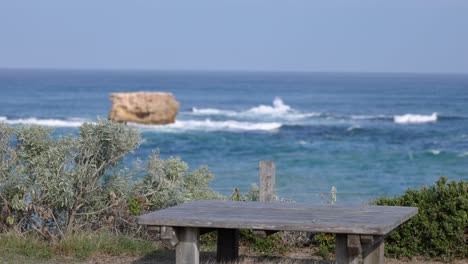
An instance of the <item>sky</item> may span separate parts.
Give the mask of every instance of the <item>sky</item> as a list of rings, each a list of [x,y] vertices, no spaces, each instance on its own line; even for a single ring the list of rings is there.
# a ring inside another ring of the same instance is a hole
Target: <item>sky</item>
[[[37,1],[15,0],[0,0],[0,68],[105,69],[252,71],[372,72],[413,72],[468,73],[468,0],[385,0],[337,0],[329,1],[295,0],[181,0],[174,1],[142,0],[123,1],[119,0],[45,0]]]

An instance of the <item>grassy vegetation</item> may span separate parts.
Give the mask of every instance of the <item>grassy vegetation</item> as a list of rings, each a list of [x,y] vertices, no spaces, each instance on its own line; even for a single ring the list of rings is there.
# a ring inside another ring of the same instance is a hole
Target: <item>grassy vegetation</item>
[[[34,259],[48,259],[53,256],[53,252],[51,247],[41,239],[34,235],[27,235],[21,236],[17,234],[13,233],[4,233],[0,235],[0,248],[3,252],[7,252],[23,256]]]
[[[11,254],[19,255],[27,258],[39,260],[46,260],[58,256],[81,260],[86,259],[96,254],[103,254],[111,256],[143,256],[161,248],[160,244],[144,240],[140,240],[122,235],[117,235],[106,232],[90,233],[85,232],[69,236],[62,240],[54,242],[47,241],[43,238],[34,234],[19,235],[14,233],[6,233],[0,234],[0,252],[7,252]]]
[[[274,253],[281,255],[287,253],[287,247],[281,239],[281,234],[277,233],[270,236],[264,238],[256,236],[251,230],[241,230],[240,236],[242,241],[255,251],[262,254],[270,255]]]

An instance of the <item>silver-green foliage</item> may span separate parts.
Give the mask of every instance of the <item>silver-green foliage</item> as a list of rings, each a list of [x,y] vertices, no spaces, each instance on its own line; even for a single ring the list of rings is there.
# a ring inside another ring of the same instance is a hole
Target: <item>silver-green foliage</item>
[[[106,170],[112,170],[125,155],[137,147],[140,139],[139,133],[123,125],[107,121],[103,121],[96,124],[85,124],[81,127],[79,136],[70,136],[55,140],[51,135],[52,130],[37,126],[18,128],[13,128],[1,123],[1,146],[0,169],[1,173],[0,194],[2,198],[2,209],[1,219],[8,225],[13,226],[20,231],[33,229],[50,239],[56,234],[64,235],[72,230],[77,224],[82,225],[81,218],[92,216],[109,208],[113,205],[108,190],[115,180],[104,180]]]
[[[20,159],[15,149],[11,145],[11,144],[16,132],[13,128],[5,124],[0,123],[0,204],[1,208],[0,215],[5,224],[11,224],[14,219],[11,210],[17,210],[24,209],[25,205],[22,201],[23,199],[26,186],[26,180],[18,176],[24,174],[25,167],[21,164]]]
[[[158,152],[155,152],[147,162],[146,173],[142,180],[137,183],[133,194],[141,200],[143,209],[148,210],[156,210],[179,204],[185,201],[191,200],[210,199],[221,199],[221,196],[209,188],[209,183],[215,177],[208,171],[207,167],[203,166],[196,170],[189,172],[187,163],[183,162],[180,158],[170,158],[166,160],[161,159]]]
[[[128,231],[135,227],[134,215],[147,211],[168,207],[188,200],[221,198],[208,186],[213,176],[205,167],[189,172],[187,164],[178,158],[161,159],[157,153],[153,154],[147,162],[143,177],[135,181],[131,181],[131,177],[142,172],[138,169],[130,170],[122,167],[120,163],[123,157],[138,147],[140,140],[139,132],[123,124],[106,121],[100,121],[96,123],[87,123],[80,126],[79,135],[54,139],[51,129],[36,126],[16,128],[0,123],[0,230],[8,230],[13,228],[21,232],[34,230],[50,240],[58,236],[64,237],[78,227],[92,230],[110,226],[115,231]]]

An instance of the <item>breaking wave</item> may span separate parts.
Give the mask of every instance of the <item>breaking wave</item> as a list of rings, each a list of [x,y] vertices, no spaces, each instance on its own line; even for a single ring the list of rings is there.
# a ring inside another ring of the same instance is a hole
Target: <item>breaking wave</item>
[[[347,130],[348,132],[356,130],[359,130],[363,128],[359,125],[353,125],[347,128]]]
[[[381,115],[351,115],[351,119],[356,120],[391,120],[392,118],[391,116]]]
[[[233,120],[219,121],[213,121],[209,119],[204,120],[176,120],[176,123],[165,125],[145,125],[133,123],[128,123],[130,126],[139,128],[144,130],[148,129],[151,130],[179,132],[194,130],[197,131],[274,131],[280,128],[282,124],[278,122],[242,122]],[[3,116],[0,116],[0,122],[12,125],[37,125],[53,127],[72,128],[80,127],[84,122],[91,122],[84,119],[74,118],[60,120],[62,119],[45,119],[31,118],[9,119]]]
[[[284,114],[290,112],[296,112],[288,105],[284,104],[284,103],[281,98],[277,97],[276,97],[273,102],[273,106],[264,105],[260,105],[256,107],[254,107],[248,110],[247,113],[249,113],[261,115],[279,115]]]
[[[194,107],[193,109],[192,107],[192,113],[196,115],[220,115],[233,116],[237,114],[237,112],[233,111],[216,109],[212,108],[200,109]]]
[[[0,117],[0,122],[3,122],[7,124],[14,125],[37,125],[53,127],[80,127],[83,123],[87,122],[86,120],[77,118],[63,119],[39,119],[34,117],[28,118],[10,119],[6,117]]]
[[[204,120],[176,120],[176,122],[172,124],[164,125],[142,125],[133,123],[129,123],[129,125],[140,128],[144,130],[148,129],[153,130],[164,131],[168,132],[189,131],[257,131],[274,131],[280,128],[283,124],[276,122],[255,123],[251,122],[241,122],[232,120],[220,121],[213,121],[209,119]]]
[[[420,115],[412,114],[398,115],[394,116],[394,121],[395,123],[406,124],[418,124],[423,123],[436,122],[438,118],[437,113],[433,113],[432,115]]]
[[[276,96],[273,101],[272,105],[259,105],[244,111],[237,111],[227,110],[212,108],[192,108],[192,112],[190,114],[201,116],[224,116],[242,118],[276,118],[290,120],[297,120],[304,119],[312,117],[318,117],[325,116],[321,113],[312,112],[308,113],[303,113],[284,103],[282,99]]]

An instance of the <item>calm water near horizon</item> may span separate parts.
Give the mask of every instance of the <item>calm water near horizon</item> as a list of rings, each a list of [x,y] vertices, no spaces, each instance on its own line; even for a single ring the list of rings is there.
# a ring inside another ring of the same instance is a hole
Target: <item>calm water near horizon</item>
[[[139,149],[127,158],[128,163],[137,158],[144,160],[158,147],[163,157],[179,156],[193,168],[206,164],[215,175],[212,188],[229,195],[235,186],[243,192],[258,181],[258,160],[273,160],[277,167],[277,196],[303,202],[323,202],[320,193],[327,193],[333,185],[338,189],[338,203],[362,203],[380,196],[400,195],[407,189],[432,184],[442,175],[454,180],[468,180],[468,75],[406,74],[308,73],[181,72],[113,71],[0,70],[0,121],[14,125],[35,124],[55,127],[58,135],[77,133],[80,123],[106,118],[111,105],[107,95],[113,92],[138,91],[170,91],[181,104],[176,124],[162,126],[133,125],[141,130],[143,140]]]

